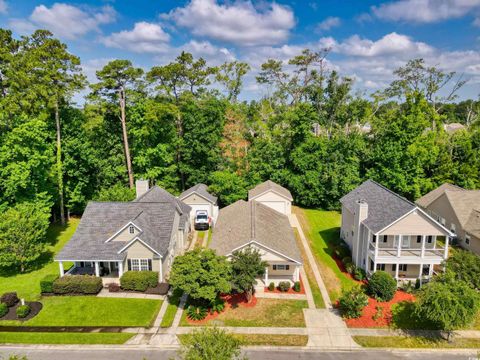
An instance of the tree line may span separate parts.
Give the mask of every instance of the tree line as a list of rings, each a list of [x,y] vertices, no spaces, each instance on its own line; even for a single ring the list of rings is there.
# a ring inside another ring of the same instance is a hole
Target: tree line
[[[184,51],[170,63],[144,70],[128,60],[112,60],[96,73],[96,81],[89,84],[83,74],[79,57],[69,52],[67,46],[46,30],[16,39],[10,30],[0,29],[0,211],[17,217],[30,205],[62,223],[69,214],[80,215],[89,200],[128,200],[134,197],[134,179],[147,179],[175,194],[199,182],[206,183],[224,206],[246,196],[248,189],[263,180],[270,179],[289,188],[299,206],[338,209],[338,199],[369,177],[412,200],[447,181],[466,188],[480,188],[480,137],[479,124],[480,102],[475,100],[457,102],[456,93],[465,83],[459,76],[426,65],[422,59],[414,59],[395,71],[395,79],[388,87],[369,96],[355,93],[352,79],[328,68],[326,61],[329,49],[315,51],[307,49],[286,62],[275,59],[268,59],[256,74],[256,81],[268,95],[251,101],[239,101],[246,75],[253,72],[249,64],[234,60],[216,67]],[[466,128],[453,133],[445,132],[443,124],[460,121]],[[85,103],[78,107],[72,100],[80,91],[87,92]],[[0,239],[0,247],[9,241]]]

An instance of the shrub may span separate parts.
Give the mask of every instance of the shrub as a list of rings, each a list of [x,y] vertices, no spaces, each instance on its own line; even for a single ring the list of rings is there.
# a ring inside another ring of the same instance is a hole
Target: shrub
[[[390,301],[393,297],[396,291],[397,287],[397,283],[395,279],[389,274],[383,271],[376,271],[370,278],[368,284],[368,290],[369,294],[375,298],[380,301]]]
[[[415,284],[415,289],[417,289],[417,290],[421,288],[421,280],[418,278],[417,277]]]
[[[362,311],[364,307],[368,305],[368,298],[367,296],[360,287],[355,287],[347,291],[342,291],[342,295],[339,300],[339,307],[342,314],[345,318],[357,318],[361,316]]]
[[[279,290],[283,292],[287,292],[290,288],[291,287],[290,282],[286,281],[281,281],[283,282],[280,282],[278,286]]]
[[[108,288],[109,292],[113,292],[113,293],[121,291],[120,290],[120,285],[116,283],[110,283],[109,285],[108,283]]]
[[[301,285],[299,281],[296,281],[293,286],[293,290],[296,292],[300,292],[301,289]]]
[[[88,275],[67,275],[69,276],[64,276],[54,281],[53,286],[53,292],[60,295],[69,294],[97,294],[103,288],[102,282],[102,278]]]
[[[40,285],[41,293],[53,293],[53,285],[54,281],[58,279],[58,275],[54,274],[48,274],[41,280],[40,281]]]
[[[352,263],[352,258],[349,256],[345,256],[347,257],[342,258],[342,262],[344,265],[345,267],[348,264]]]
[[[29,305],[21,305],[16,308],[16,313],[19,318],[25,318],[30,313],[31,309]]]
[[[11,307],[15,305],[19,302],[19,299],[16,292],[9,292],[3,294],[0,299],[0,302],[5,304],[9,307]]]
[[[402,290],[409,294],[413,292],[414,291],[414,287],[411,281],[409,281],[402,284]]]
[[[357,280],[359,281],[363,281],[366,277],[366,272],[362,268],[356,267],[353,273],[353,277]]]
[[[193,320],[203,320],[207,315],[207,310],[204,306],[200,306],[190,305],[187,309],[187,317]]]
[[[223,299],[219,298],[217,298],[211,305],[211,311],[212,315],[214,312],[220,313],[224,310],[225,306],[225,302]]]
[[[273,291],[275,290],[275,286],[274,282],[270,282],[269,286],[268,287],[269,291]]]
[[[349,263],[345,265],[346,272],[347,271],[349,274],[353,274],[355,271],[356,267],[353,263]]]
[[[372,319],[375,321],[382,317],[383,315],[383,307],[378,305],[375,307],[376,311],[375,313],[372,317]]]
[[[120,283],[121,287],[125,290],[130,290],[143,292],[150,288],[156,287],[158,283],[158,272],[148,271],[126,271],[120,279]]]
[[[8,306],[4,303],[0,303],[0,318],[4,316],[8,313]]]

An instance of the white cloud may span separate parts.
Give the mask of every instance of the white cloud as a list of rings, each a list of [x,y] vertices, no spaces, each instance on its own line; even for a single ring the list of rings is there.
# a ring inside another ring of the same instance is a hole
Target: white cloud
[[[0,0],[0,13],[2,14],[6,14],[8,10],[8,5],[6,1],[4,0]]]
[[[376,41],[363,38],[357,35],[351,37],[340,43],[332,38],[326,38],[320,39],[320,44],[324,47],[330,47],[334,53],[335,52],[347,55],[365,57],[373,57],[389,55],[397,55],[411,57],[428,55],[433,52],[433,48],[426,43],[413,41],[410,37],[393,32],[384,36],[380,39]]]
[[[171,19],[178,25],[189,29],[194,35],[207,37],[221,41],[228,42],[243,46],[270,45],[281,43],[288,38],[290,29],[294,28],[295,22],[294,15],[290,8],[276,3],[270,3],[262,10],[256,9],[250,0],[239,0],[233,3],[218,4],[216,0],[192,0],[185,7],[172,10],[169,14],[163,15],[164,18]]]
[[[137,22],[132,30],[126,30],[118,32],[102,38],[100,40],[105,46],[129,50],[134,52],[143,53],[160,53],[168,51],[168,42],[170,38],[169,34],[164,31],[160,25],[154,23],[142,22]]]
[[[459,18],[469,14],[473,11],[480,9],[480,0],[399,0],[371,7],[374,15],[381,19],[397,21],[408,21],[420,23],[431,23],[454,18]]]
[[[110,6],[105,6],[99,11],[95,12],[90,9],[84,10],[74,6],[63,3],[55,3],[49,8],[44,5],[36,6],[28,20],[22,19],[11,19],[9,23],[12,28],[21,33],[38,28],[47,29],[53,32],[57,36],[67,39],[75,39],[93,31],[100,32],[99,25],[114,22],[116,18],[116,11]]]
[[[318,24],[317,23],[316,29],[320,31],[327,31],[335,27],[336,27],[340,26],[341,22],[341,19],[337,17],[329,17],[327,18]]]

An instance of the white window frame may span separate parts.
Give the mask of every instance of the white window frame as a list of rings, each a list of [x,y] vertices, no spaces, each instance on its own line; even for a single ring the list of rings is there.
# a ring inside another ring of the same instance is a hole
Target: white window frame
[[[399,264],[399,271],[406,272],[407,270],[407,264]]]
[[[132,225],[130,225],[129,228],[129,232],[130,234],[134,234],[135,232],[135,227]]]
[[[130,258],[131,264],[131,270],[134,271],[148,271],[149,269],[149,259],[145,258],[132,258],[131,260]]]
[[[287,264],[276,264],[274,265],[273,266],[275,271],[285,271],[289,270],[289,265]],[[288,270],[287,268],[288,266]]]

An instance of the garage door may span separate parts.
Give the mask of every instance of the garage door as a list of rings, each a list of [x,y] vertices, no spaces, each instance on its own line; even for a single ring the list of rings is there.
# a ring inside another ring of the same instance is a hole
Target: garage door
[[[286,214],[286,203],[283,201],[262,201],[261,203],[275,210],[284,214]]]
[[[210,212],[210,204],[190,204],[189,206],[192,208],[191,215],[192,220],[195,216],[197,211],[200,210],[207,211],[209,217],[210,216],[211,218],[212,214]]]

